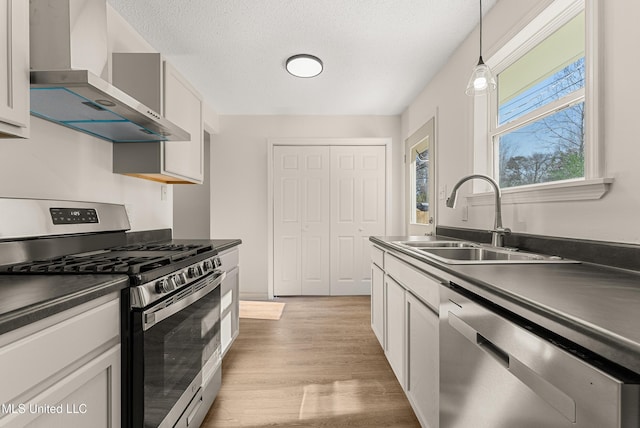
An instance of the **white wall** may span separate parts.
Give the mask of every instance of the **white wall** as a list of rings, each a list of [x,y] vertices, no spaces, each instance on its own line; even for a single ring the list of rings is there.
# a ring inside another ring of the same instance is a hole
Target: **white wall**
[[[258,297],[267,297],[267,140],[273,138],[346,138],[391,137],[393,141],[392,189],[389,193],[394,209],[392,216],[393,229],[388,234],[399,234],[402,230],[402,216],[396,208],[400,206],[398,198],[401,194],[402,168],[400,162],[402,156],[400,138],[400,117],[306,116],[220,116],[220,133],[211,137],[211,235],[217,238],[240,238],[243,242],[240,252],[241,258],[240,293],[245,296]]]
[[[637,220],[640,209],[640,169],[638,165],[640,150],[637,134],[638,101],[637,96],[637,71],[640,67],[640,59],[635,53],[640,35],[640,2],[615,1],[601,1],[603,9],[604,47],[604,133],[606,175],[615,179],[610,191],[602,199],[594,201],[560,202],[529,204],[510,204],[503,207],[504,225],[517,232],[553,236],[633,243],[640,243],[640,227]],[[436,124],[438,149],[437,158],[439,184],[451,189],[459,178],[473,172],[472,141],[472,100],[464,94],[467,79],[478,58],[478,35],[477,28],[452,56],[446,65],[416,98],[402,116],[402,135],[405,139],[438,110],[439,116]],[[534,0],[500,0],[488,13],[483,21],[483,40],[486,50],[485,59],[526,24],[532,13],[550,2]],[[469,206],[469,222],[462,221],[462,210],[447,209],[441,199],[438,203],[439,213],[438,224],[457,227],[485,229],[493,225],[493,206]],[[462,188],[465,192],[471,187],[467,185]]]
[[[104,202],[124,204],[128,207],[133,231],[172,227],[172,190],[170,185],[166,200],[161,200],[161,184],[153,182],[112,173],[112,143],[31,116],[31,139],[16,139],[0,140],[0,197],[39,198]],[[108,5],[109,42],[108,51],[153,51]]]

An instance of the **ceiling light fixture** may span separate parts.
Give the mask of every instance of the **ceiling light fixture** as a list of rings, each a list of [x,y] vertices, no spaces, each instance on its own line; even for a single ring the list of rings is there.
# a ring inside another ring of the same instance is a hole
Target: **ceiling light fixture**
[[[304,78],[314,77],[320,74],[323,69],[323,64],[321,60],[313,55],[305,54],[301,54],[295,55],[287,59],[286,66],[287,71],[294,76]]]
[[[479,38],[480,52],[478,64],[474,67],[465,92],[467,95],[472,96],[485,94],[496,89],[496,82],[490,69],[484,62],[482,56],[482,0],[480,0],[480,22],[479,26],[480,34]]]

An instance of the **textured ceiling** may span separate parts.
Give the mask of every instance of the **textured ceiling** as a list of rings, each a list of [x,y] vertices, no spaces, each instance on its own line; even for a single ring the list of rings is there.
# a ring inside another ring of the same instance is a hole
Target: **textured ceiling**
[[[401,113],[430,80],[458,46],[479,23],[478,0],[120,0],[107,0],[157,51],[162,53],[201,93],[208,104],[221,114],[396,115]],[[286,72],[284,65],[289,56],[301,53],[313,54],[324,61],[324,71],[320,76],[310,79],[295,78]],[[483,7],[485,13],[498,0],[485,0]],[[470,58],[470,68],[476,62]]]

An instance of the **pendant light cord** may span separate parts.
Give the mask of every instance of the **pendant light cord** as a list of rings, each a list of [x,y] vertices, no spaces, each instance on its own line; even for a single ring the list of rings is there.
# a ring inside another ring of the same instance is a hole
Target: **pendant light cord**
[[[480,6],[480,11],[479,28],[480,34],[479,38],[480,50],[480,58],[482,58],[482,36],[483,32],[482,27],[482,0],[479,0]]]

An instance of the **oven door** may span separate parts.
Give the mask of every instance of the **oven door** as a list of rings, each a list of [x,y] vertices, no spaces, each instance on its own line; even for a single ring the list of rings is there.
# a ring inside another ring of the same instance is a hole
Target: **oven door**
[[[132,310],[132,415],[134,427],[173,427],[187,408],[196,413],[189,404],[194,400],[198,400],[197,395],[202,394],[201,387],[209,381],[202,376],[213,376],[220,366],[220,284],[226,273],[219,271],[214,271],[195,283],[170,295],[166,298],[146,308]]]

